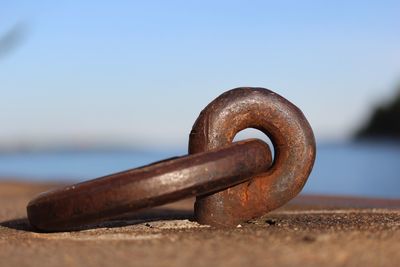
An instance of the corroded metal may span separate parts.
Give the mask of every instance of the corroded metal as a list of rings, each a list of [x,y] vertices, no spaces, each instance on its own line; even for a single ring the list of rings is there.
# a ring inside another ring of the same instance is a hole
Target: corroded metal
[[[311,171],[315,158],[315,139],[311,128],[303,114],[297,107],[281,96],[269,90],[262,88],[237,88],[224,93],[209,104],[201,113],[196,121],[190,134],[189,153],[193,154],[210,150],[230,144],[238,132],[247,128],[253,128],[258,129],[268,135],[274,145],[275,156],[272,168],[262,174],[254,175],[251,180],[220,192],[204,196],[197,197],[195,205],[195,216],[200,223],[218,226],[232,226],[242,222],[262,215],[281,206],[298,194],[304,185]]]
[[[223,148],[219,148],[202,153],[162,161],[143,167],[126,171],[70,186],[41,194],[29,203],[27,209],[28,217],[31,224],[38,229],[44,231],[55,231],[70,230],[83,225],[94,223],[126,213],[171,202],[184,198],[218,191],[245,181],[254,174],[266,171],[272,165],[271,153],[267,144],[259,140],[254,139],[238,142]]]

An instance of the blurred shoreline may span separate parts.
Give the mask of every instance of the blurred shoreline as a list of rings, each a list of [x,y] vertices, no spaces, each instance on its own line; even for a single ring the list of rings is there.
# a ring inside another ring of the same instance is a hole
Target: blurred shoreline
[[[77,153],[75,152],[84,153],[111,153],[115,152],[122,153],[130,153],[132,152],[144,154],[161,151],[177,151],[181,152],[187,150],[187,147],[183,145],[167,147],[163,147],[159,149],[153,147],[149,147],[129,144],[93,144],[89,145],[73,144],[61,144],[56,145],[0,145],[0,154],[39,153]],[[366,138],[343,140],[337,141],[338,140],[323,141],[317,142],[317,147],[325,147],[349,145],[366,145],[364,144],[375,146],[400,146],[400,139],[396,138],[372,137],[366,137]]]

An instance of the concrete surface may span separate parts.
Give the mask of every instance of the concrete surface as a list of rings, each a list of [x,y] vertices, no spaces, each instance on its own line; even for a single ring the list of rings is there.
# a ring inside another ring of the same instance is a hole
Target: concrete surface
[[[259,219],[239,225],[236,229],[216,229],[200,225],[192,221],[192,199],[183,201],[134,215],[126,216],[79,231],[47,234],[34,232],[27,221],[25,207],[30,198],[43,190],[47,190],[52,186],[48,185],[8,182],[0,182],[0,266],[192,266],[299,266],[400,266],[400,201],[312,196],[300,196],[286,206]]]

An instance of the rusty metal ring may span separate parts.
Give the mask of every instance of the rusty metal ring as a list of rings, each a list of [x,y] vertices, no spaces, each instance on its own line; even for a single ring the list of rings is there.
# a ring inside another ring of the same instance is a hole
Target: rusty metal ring
[[[266,171],[272,163],[272,156],[267,144],[259,140],[253,140],[238,142],[230,146],[208,152],[166,160],[143,167],[126,171],[44,193],[32,200],[27,207],[28,218],[31,224],[36,228],[43,231],[57,231],[70,230],[85,225],[97,222],[140,209],[156,206],[188,197],[217,191],[235,185],[248,179],[254,174]]]
[[[275,151],[275,156],[272,168],[265,173],[255,176],[249,181],[223,191],[210,195],[197,197],[195,205],[195,216],[200,223],[218,226],[233,226],[239,223],[262,215],[281,206],[299,193],[304,185],[311,171],[315,158],[315,139],[311,128],[303,114],[297,107],[281,96],[267,89],[261,88],[236,88],[224,93],[214,100],[201,112],[192,129],[189,142],[189,153],[192,154],[206,151],[230,144],[238,132],[247,128],[255,128],[265,133],[272,141]]]

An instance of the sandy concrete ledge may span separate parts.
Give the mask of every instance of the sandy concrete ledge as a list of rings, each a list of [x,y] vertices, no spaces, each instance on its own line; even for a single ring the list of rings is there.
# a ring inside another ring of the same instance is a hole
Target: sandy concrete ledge
[[[234,229],[217,229],[197,224],[192,217],[193,199],[186,200],[130,216],[126,216],[79,231],[47,234],[34,232],[27,221],[25,207],[30,198],[39,192],[49,189],[55,185],[0,182],[0,266],[199,266],[264,266],[268,265],[281,266],[398,266],[400,259],[400,200],[384,200],[312,196],[300,196],[286,206],[259,219],[245,223]]]

